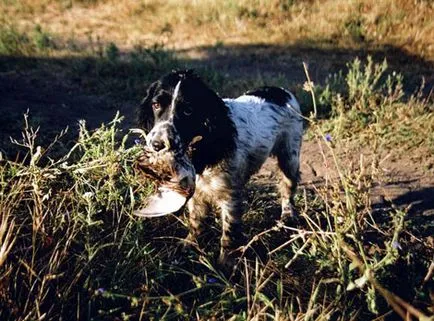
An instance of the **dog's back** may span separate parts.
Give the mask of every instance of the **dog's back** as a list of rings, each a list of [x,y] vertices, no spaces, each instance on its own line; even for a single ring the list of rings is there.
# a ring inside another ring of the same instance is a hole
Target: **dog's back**
[[[250,91],[235,99],[224,99],[225,104],[229,107],[231,117],[237,130],[236,151],[233,160],[233,165],[239,168],[240,177],[247,179],[256,172],[270,155],[277,156],[285,149],[289,149],[289,154],[295,156],[290,158],[298,158],[301,141],[301,137],[303,128],[299,105],[293,94],[283,89],[276,87],[264,87]]]

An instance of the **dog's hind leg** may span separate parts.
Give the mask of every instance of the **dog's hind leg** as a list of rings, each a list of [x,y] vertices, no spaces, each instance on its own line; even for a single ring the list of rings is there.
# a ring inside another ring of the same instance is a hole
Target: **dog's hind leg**
[[[296,137],[292,137],[289,139],[283,139],[279,145],[275,146],[274,153],[277,156],[278,164],[281,174],[280,190],[282,202],[282,206],[281,219],[290,216],[295,216],[296,214],[294,206],[294,197],[300,177],[299,167],[300,169],[300,158],[301,136]]]

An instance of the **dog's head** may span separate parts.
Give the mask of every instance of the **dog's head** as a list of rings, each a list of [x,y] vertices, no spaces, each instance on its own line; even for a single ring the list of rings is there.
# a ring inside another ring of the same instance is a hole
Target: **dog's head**
[[[234,126],[228,115],[228,109],[221,98],[213,91],[196,75],[190,70],[183,71],[173,71],[156,82],[152,83],[140,105],[139,114],[139,125],[148,132],[147,139],[147,145],[156,151],[167,149],[178,149],[185,152],[194,144],[193,149],[199,150],[208,143],[207,153],[197,153],[191,158],[198,171],[205,165],[219,160],[215,156],[210,143],[221,145],[223,147],[215,146],[221,154],[233,146]],[[227,137],[231,138],[230,143]]]

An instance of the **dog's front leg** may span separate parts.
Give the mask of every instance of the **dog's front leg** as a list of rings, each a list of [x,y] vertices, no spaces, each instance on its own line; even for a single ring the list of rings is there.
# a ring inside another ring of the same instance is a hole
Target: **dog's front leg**
[[[203,225],[203,221],[205,217],[210,211],[210,206],[200,191],[197,191],[187,204],[188,209],[189,213],[189,233],[185,241],[185,245],[189,246],[188,245],[193,242],[197,241],[197,237],[201,234]]]

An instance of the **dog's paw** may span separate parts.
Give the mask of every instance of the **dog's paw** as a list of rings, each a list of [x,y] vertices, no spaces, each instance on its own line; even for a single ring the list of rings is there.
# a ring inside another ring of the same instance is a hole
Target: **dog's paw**
[[[288,218],[297,218],[299,215],[298,211],[295,208],[292,204],[288,204],[284,206],[282,206],[281,216],[281,220],[285,220]]]
[[[230,251],[222,249],[221,250],[218,259],[217,263],[220,270],[228,277],[232,275],[236,268],[237,263],[239,259],[239,255],[238,251]]]
[[[193,234],[189,233],[186,238],[183,239],[179,241],[179,246],[182,250],[184,252],[188,252],[196,248],[198,248],[198,245],[196,237]]]

